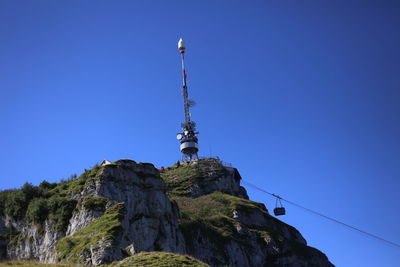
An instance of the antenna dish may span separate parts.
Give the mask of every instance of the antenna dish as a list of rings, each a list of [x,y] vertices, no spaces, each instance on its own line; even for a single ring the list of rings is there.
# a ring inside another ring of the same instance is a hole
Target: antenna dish
[[[194,100],[190,99],[188,99],[188,104],[191,108],[192,107],[196,105],[196,102]]]
[[[181,140],[183,136],[181,136],[183,135],[179,133],[180,134],[177,134],[176,138],[178,139],[176,140]]]

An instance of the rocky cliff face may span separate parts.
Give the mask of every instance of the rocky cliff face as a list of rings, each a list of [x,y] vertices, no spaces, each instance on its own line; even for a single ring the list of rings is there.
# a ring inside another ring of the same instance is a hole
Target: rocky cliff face
[[[43,223],[30,222],[26,219],[16,220],[7,215],[1,218],[0,227],[5,235],[11,228],[13,233],[5,252],[9,258],[24,259],[38,259],[42,261],[53,262],[63,260],[97,265],[121,259],[128,254],[143,251],[163,251],[181,253],[185,253],[184,239],[179,227],[179,210],[175,203],[170,201],[165,192],[165,184],[152,164],[140,164],[127,160],[123,160],[108,165],[97,167],[87,172],[76,180],[59,185],[49,191],[53,194],[49,199],[57,198],[61,195],[64,198],[77,200],[71,217],[66,219],[66,227],[57,229],[56,222],[49,216]]]
[[[67,261],[95,265],[121,260],[127,256],[145,251],[162,251],[191,255],[212,266],[332,266],[324,254],[317,250],[306,245],[306,241],[296,229],[270,216],[264,205],[250,201],[244,188],[240,186],[240,175],[236,169],[223,166],[218,159],[204,159],[190,164],[178,163],[171,167],[158,170],[151,164],[122,160],[96,167],[87,171],[78,178],[56,184],[43,183],[38,187],[23,186],[22,190],[2,192],[0,196],[4,203],[0,208],[0,258],[27,259],[36,259],[47,262]],[[12,205],[21,205],[20,209],[11,210]]]

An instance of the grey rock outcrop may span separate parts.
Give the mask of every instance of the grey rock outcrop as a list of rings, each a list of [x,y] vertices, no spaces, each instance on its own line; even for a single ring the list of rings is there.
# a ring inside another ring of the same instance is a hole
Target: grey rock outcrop
[[[56,231],[54,226],[54,222],[50,221],[46,221],[43,225],[23,224],[19,224],[8,220],[7,225],[14,227],[14,231],[18,231],[20,235],[17,240],[9,242],[7,248],[7,257],[13,259],[37,259],[44,262],[54,262],[53,251],[58,240],[64,236],[64,233]]]
[[[247,199],[249,198],[245,189],[240,185],[241,177],[239,173],[236,168],[228,167],[217,169],[209,172],[205,172],[202,177],[201,177],[194,182],[190,188],[190,197],[196,198],[213,192],[217,191]]]
[[[229,239],[225,242],[215,242],[211,236],[200,229],[194,229],[190,235],[194,237],[192,240],[187,240],[187,252],[191,255],[213,266],[247,266],[251,267],[266,266],[293,266],[297,267],[306,266],[331,267],[333,266],[325,255],[316,249],[307,246],[305,240],[296,229],[280,221],[269,216],[266,211],[254,217],[255,210],[250,214],[243,213],[236,217],[233,216],[236,222],[236,233],[232,233],[234,237]],[[260,232],[266,228],[273,233],[263,236]],[[264,218],[260,219],[262,214]]]
[[[104,214],[104,210],[95,210],[97,209],[90,210],[84,209],[80,209],[74,213],[71,219],[66,232],[66,236],[70,236],[89,225],[92,222],[97,218]]]
[[[165,192],[165,184],[152,164],[137,164],[131,161],[121,161],[116,165],[107,165],[102,171],[100,175],[101,179],[97,179],[94,184],[89,186],[87,190],[94,192],[94,196],[98,196],[118,202],[123,202],[125,207],[126,212],[122,221],[122,233],[116,244],[121,248],[125,248],[129,247],[131,252],[150,251],[154,251],[159,250],[169,252],[184,253],[185,249],[182,234],[179,229],[179,212],[178,208],[174,203],[170,201]],[[122,259],[122,255],[116,257],[112,260]]]
[[[206,159],[188,164],[179,163],[160,172],[150,163],[137,163],[131,160],[121,160],[114,162],[105,162],[91,170],[88,170],[77,179],[50,186],[46,193],[35,197],[48,200],[49,214],[41,223],[34,223],[26,217],[18,220],[14,219],[7,215],[0,216],[0,259],[7,257],[13,259],[35,259],[45,262],[70,261],[91,265],[99,265],[120,260],[129,255],[147,251],[162,251],[190,255],[212,266],[237,266],[244,267],[273,266],[333,266],[322,252],[307,246],[306,241],[296,229],[272,217],[263,204],[250,201],[246,191],[240,184],[241,177],[237,169],[225,166],[218,159]]]
[[[54,222],[49,218],[41,225],[30,223],[24,220],[16,221],[4,216],[0,218],[0,231],[7,231],[12,228],[17,233],[15,240],[8,241],[7,250],[7,257],[14,259],[36,259],[46,262],[56,262],[61,253],[56,249],[57,242],[64,237],[73,237],[82,230],[104,214],[104,210],[95,207],[91,209],[83,208],[83,205],[88,198],[100,197],[112,202],[123,203],[124,207],[124,214],[120,219],[121,229],[118,235],[111,240],[102,240],[97,244],[81,251],[81,255],[73,255],[86,264],[98,265],[124,258],[123,251],[126,247],[132,253],[144,251],[154,251],[159,250],[178,253],[185,253],[184,239],[179,228],[179,211],[177,206],[169,200],[165,192],[165,184],[152,164],[143,163],[143,164],[128,160],[123,160],[98,168],[95,179],[88,179],[79,195],[71,193],[71,197],[78,199],[78,204],[68,224],[66,231],[56,231]],[[3,246],[0,241],[0,251]]]
[[[250,267],[267,266],[317,266],[328,267],[333,266],[322,252],[307,245],[306,241],[295,228],[282,222],[269,214],[264,204],[254,202],[248,199],[245,189],[240,186],[241,176],[235,168],[225,166],[219,159],[206,159],[186,164],[177,164],[170,168],[162,170],[162,176],[169,186],[171,198],[176,200],[181,210],[182,216],[181,220],[182,230],[184,234],[187,253],[212,266],[246,266]]]

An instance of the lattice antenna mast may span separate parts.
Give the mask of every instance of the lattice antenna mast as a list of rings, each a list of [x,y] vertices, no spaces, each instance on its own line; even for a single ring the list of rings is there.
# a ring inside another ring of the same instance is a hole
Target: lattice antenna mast
[[[180,38],[178,45],[179,50],[181,55],[182,69],[182,75],[183,83],[182,90],[184,101],[184,107],[185,123],[189,123],[191,114],[190,113],[190,108],[188,95],[188,91],[186,79],[187,75],[186,74],[184,61],[185,49],[186,48],[185,45],[184,41],[181,39]]]
[[[182,161],[189,161],[198,158],[197,151],[198,153],[198,141],[195,122],[191,121],[190,107],[194,105],[194,101],[188,98],[188,91],[186,79],[187,75],[185,69],[184,58],[186,46],[182,38],[178,41],[178,48],[180,52],[181,56],[182,64],[182,76],[183,82],[182,91],[184,102],[184,108],[185,122],[181,124],[182,128],[182,132],[177,134],[177,138],[180,142],[180,150],[182,154]]]

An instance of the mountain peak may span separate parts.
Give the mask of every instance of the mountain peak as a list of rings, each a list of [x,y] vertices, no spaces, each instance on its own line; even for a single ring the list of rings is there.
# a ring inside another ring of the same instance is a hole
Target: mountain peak
[[[105,161],[75,178],[58,183],[43,182],[37,187],[27,184],[19,190],[11,190],[0,192],[1,203],[0,210],[0,257],[11,259],[35,259],[45,262],[70,262],[97,265],[120,261],[125,258],[143,252],[161,251],[179,254],[188,254],[201,261],[212,266],[271,266],[275,265],[300,266],[332,266],[325,255],[316,249],[307,246],[306,241],[297,230],[270,215],[264,204],[249,200],[246,191],[240,184],[241,177],[238,170],[213,157],[189,162],[178,162],[171,167],[156,169],[152,163],[139,163],[126,159],[113,162]]]

